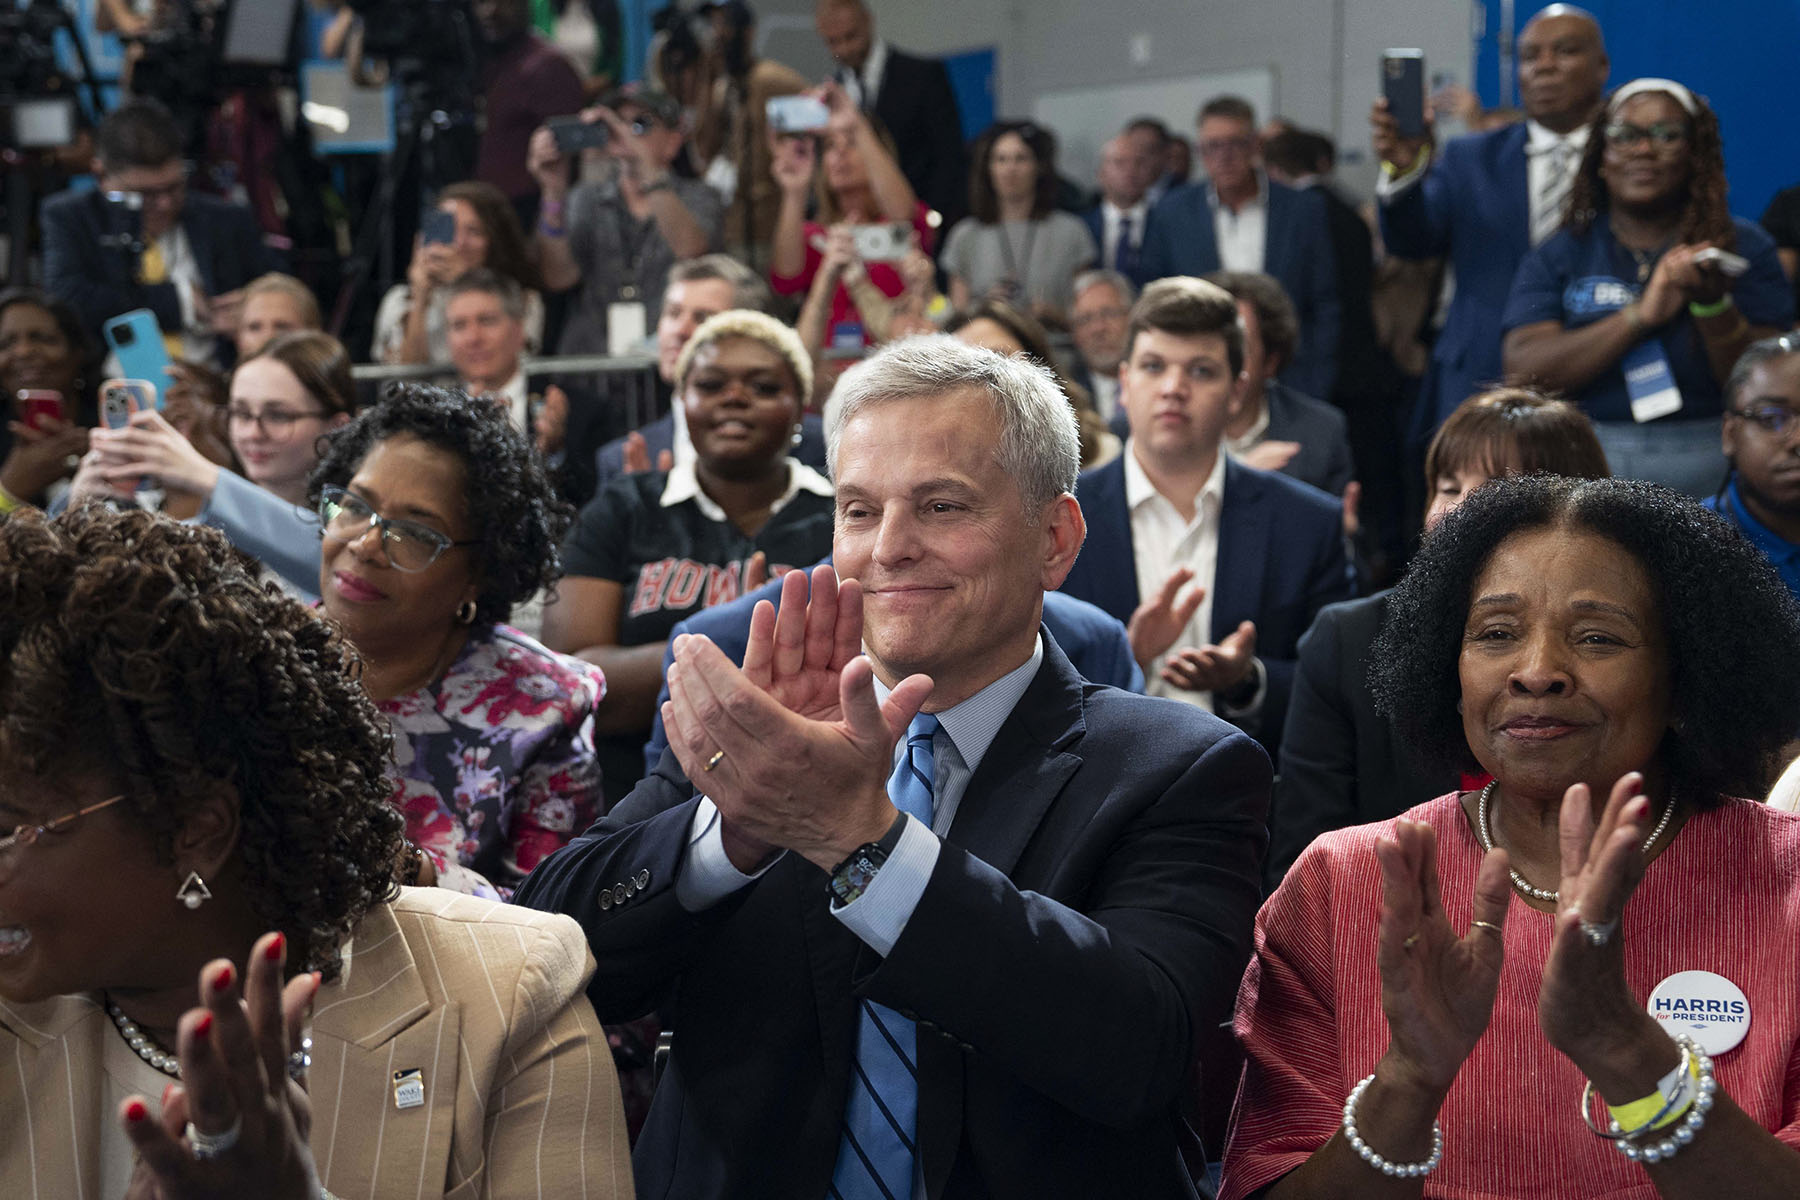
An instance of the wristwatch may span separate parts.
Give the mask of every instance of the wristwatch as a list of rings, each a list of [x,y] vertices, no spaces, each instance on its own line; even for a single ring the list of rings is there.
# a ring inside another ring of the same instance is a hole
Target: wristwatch
[[[829,877],[828,886],[835,908],[848,905],[863,895],[896,847],[905,828],[906,813],[898,813],[893,823],[878,841],[862,845],[834,868]]]

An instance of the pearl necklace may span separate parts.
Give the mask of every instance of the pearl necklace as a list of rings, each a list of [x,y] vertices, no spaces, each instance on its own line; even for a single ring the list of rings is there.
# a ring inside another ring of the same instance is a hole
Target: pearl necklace
[[[1492,780],[1481,791],[1478,798],[1477,833],[1485,852],[1496,848],[1489,825],[1489,805],[1491,796],[1497,785],[1497,780]],[[1560,903],[1560,891],[1539,888],[1531,884],[1516,870],[1509,867],[1512,886],[1522,894],[1541,902]],[[1676,806],[1671,798],[1659,820],[1642,846],[1641,852],[1647,853],[1666,829]]]
[[[181,1078],[180,1065],[177,1056],[166,1052],[110,999],[107,1003],[107,1011],[119,1032],[131,1048],[141,1059],[159,1072],[177,1079]]]
[[[146,1063],[159,1072],[178,1080],[182,1077],[178,1057],[166,1051],[112,1001],[108,1000],[106,1006],[107,1012],[121,1035],[134,1052]],[[302,1049],[289,1055],[287,1061],[287,1071],[291,1078],[301,1083],[312,1061],[310,1051],[312,1040],[309,1034],[302,1039]]]

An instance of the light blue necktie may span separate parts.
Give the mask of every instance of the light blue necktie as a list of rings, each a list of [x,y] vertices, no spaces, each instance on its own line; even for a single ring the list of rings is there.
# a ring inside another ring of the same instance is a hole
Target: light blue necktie
[[[910,1200],[913,1189],[917,1103],[916,1025],[893,1010],[865,999],[861,1003],[861,1017],[842,1140],[830,1189],[833,1200]],[[898,808],[930,827],[933,819],[934,736],[940,726],[936,716],[919,713],[908,728],[906,751],[888,778],[888,795]]]

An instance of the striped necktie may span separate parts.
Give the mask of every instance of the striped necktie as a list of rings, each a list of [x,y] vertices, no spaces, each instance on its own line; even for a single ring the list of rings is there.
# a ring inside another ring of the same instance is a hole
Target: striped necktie
[[[1563,208],[1573,183],[1574,168],[1578,153],[1573,144],[1566,140],[1559,140],[1542,152],[1546,159],[1543,183],[1534,198],[1531,219],[1531,242],[1534,246],[1546,240],[1560,228],[1564,217]]]
[[[918,1095],[915,1024],[891,1009],[864,999],[861,1003],[856,1055],[845,1114],[843,1135],[831,1185],[831,1200],[911,1200],[916,1157],[915,1134]],[[898,808],[930,827],[933,818],[934,736],[940,727],[936,716],[920,712],[909,726],[906,750],[888,780],[888,795]]]

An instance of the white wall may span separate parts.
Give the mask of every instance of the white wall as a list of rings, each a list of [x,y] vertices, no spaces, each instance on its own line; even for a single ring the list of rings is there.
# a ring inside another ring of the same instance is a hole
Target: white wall
[[[883,34],[902,49],[938,54],[989,45],[998,46],[998,101],[1002,115],[1029,115],[1039,94],[1079,87],[1263,67],[1273,68],[1277,111],[1301,125],[1333,132],[1340,145],[1344,182],[1365,190],[1374,180],[1367,152],[1367,111],[1379,92],[1378,59],[1388,45],[1424,48],[1428,75],[1447,70],[1466,84],[1471,76],[1471,8],[1482,0],[947,0],[869,0]],[[822,74],[829,62],[815,36],[808,38],[813,0],[754,0],[770,52],[809,74]],[[1194,96],[1194,110],[1207,97]]]

